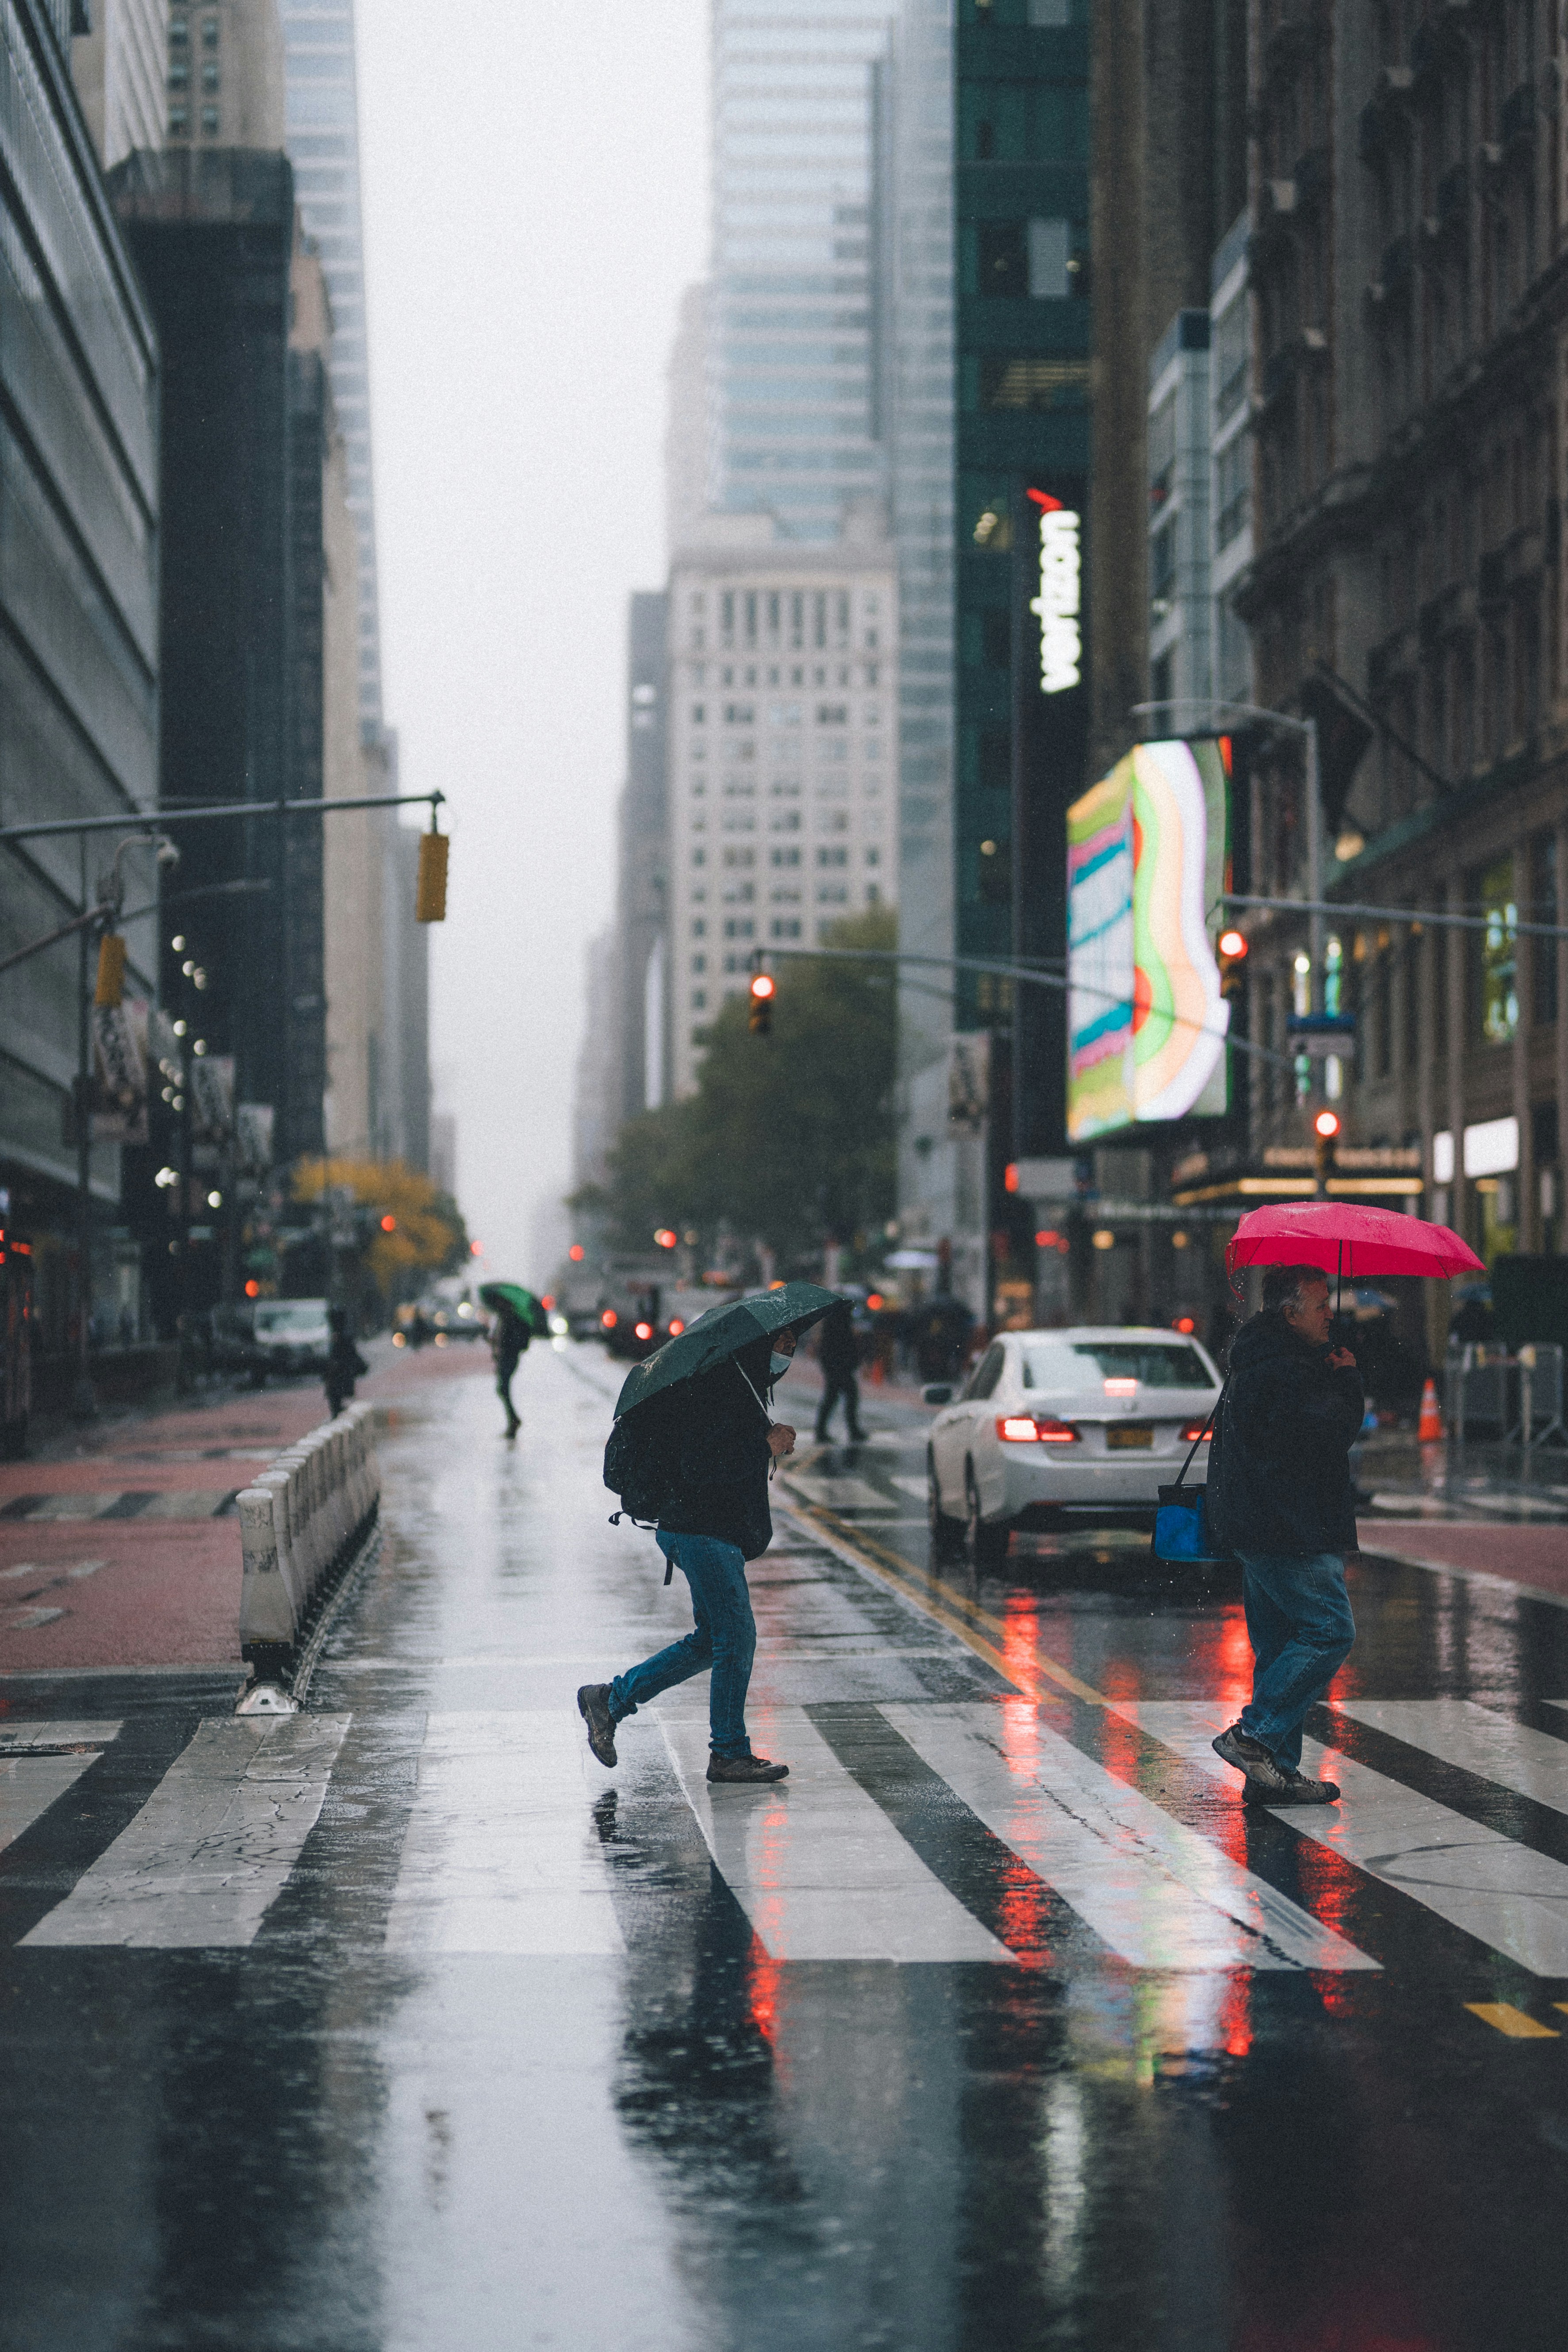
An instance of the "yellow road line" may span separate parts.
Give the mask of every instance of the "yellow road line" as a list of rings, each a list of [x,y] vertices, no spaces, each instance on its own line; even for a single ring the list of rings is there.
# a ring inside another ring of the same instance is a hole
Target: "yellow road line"
[[[1560,2031],[1544,2025],[1513,2005],[1504,2002],[1466,2002],[1464,2007],[1503,2035],[1517,2039],[1560,2038]],[[1568,2008],[1568,2004],[1557,2003],[1558,2009]]]
[[[792,1500],[780,1507],[852,1564],[879,1578],[956,1637],[1010,1682],[1037,1698],[1050,1695],[1042,1686],[1031,1686],[1028,1674],[1005,1656],[997,1643],[978,1632],[968,1618],[921,1589],[913,1565],[866,1532],[847,1525],[826,1507]],[[1089,1704],[1107,1707],[1113,1703],[1049,1657],[1037,1652],[1030,1663],[1039,1675]],[[983,1625],[1000,1638],[1005,1630],[996,1619],[984,1612],[974,1612]]]

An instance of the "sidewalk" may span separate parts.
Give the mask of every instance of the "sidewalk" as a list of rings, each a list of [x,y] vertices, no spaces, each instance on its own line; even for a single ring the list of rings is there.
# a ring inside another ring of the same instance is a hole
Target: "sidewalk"
[[[237,1633],[241,1556],[233,1498],[277,1453],[326,1419],[320,1385],[303,1385],[219,1393],[152,1414],[128,1414],[81,1432],[71,1454],[0,1465],[0,1674],[49,1669],[241,1664]],[[384,1339],[371,1347],[372,1369],[356,1393],[395,1412],[398,1400],[433,1380],[491,1376],[488,1351],[479,1343],[406,1353]]]

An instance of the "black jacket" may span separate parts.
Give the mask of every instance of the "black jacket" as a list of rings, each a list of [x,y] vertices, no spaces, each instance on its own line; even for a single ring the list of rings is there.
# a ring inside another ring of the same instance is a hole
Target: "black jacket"
[[[829,1309],[822,1323],[818,1349],[819,1360],[824,1374],[830,1379],[837,1379],[858,1370],[858,1353],[850,1309],[846,1307]]]
[[[1238,1553],[1346,1553],[1358,1548],[1349,1455],[1364,1417],[1364,1396],[1359,1370],[1329,1368],[1327,1352],[1299,1337],[1278,1310],[1264,1310],[1241,1327],[1231,1345],[1229,1381],[1211,1446],[1207,1479],[1208,1519],[1212,1533]]]
[[[658,1523],[663,1532],[703,1534],[737,1546],[747,1560],[762,1555],[773,1534],[768,1496],[770,1415],[766,1410],[771,1345],[763,1340],[689,1383],[684,1398],[679,1437],[679,1499],[673,1507],[661,1511]]]

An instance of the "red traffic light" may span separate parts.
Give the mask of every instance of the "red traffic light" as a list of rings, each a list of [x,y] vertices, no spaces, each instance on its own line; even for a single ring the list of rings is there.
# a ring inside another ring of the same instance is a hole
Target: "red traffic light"
[[[1329,1109],[1323,1109],[1317,1114],[1313,1122],[1315,1133],[1326,1141],[1331,1140],[1338,1136],[1341,1130],[1341,1122],[1339,1115]]]
[[[582,1262],[585,1254],[584,1244],[574,1243],[569,1246],[568,1258],[574,1263]]]
[[[613,1309],[605,1309],[600,1318],[602,1328],[607,1330],[613,1329],[616,1327],[618,1320],[617,1313]]]
[[[381,1230],[384,1233],[391,1234],[396,1230],[396,1219],[392,1213],[383,1214],[380,1223]]]
[[[635,1336],[640,1340],[646,1340],[653,1336],[652,1326],[645,1321],[637,1323],[635,1328]]]
[[[753,999],[761,1002],[772,999],[775,992],[775,982],[772,976],[764,972],[755,973],[751,982],[751,993]]]
[[[1217,951],[1221,956],[1237,960],[1244,959],[1248,951],[1248,942],[1245,935],[1234,928],[1229,928],[1221,933],[1216,942]]]
[[[667,1227],[656,1230],[653,1237],[657,1245],[665,1250],[676,1248],[679,1237],[675,1231]]]

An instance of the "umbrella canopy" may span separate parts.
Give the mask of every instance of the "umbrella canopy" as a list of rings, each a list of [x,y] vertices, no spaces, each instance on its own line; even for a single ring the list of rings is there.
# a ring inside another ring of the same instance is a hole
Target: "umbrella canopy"
[[[629,1372],[615,1407],[617,1419],[668,1388],[708,1371],[754,1341],[791,1326],[805,1328],[844,1302],[839,1293],[798,1280],[709,1309]]]
[[[531,1291],[523,1286],[507,1282],[489,1282],[481,1286],[479,1294],[481,1303],[495,1312],[510,1312],[526,1326],[534,1336],[546,1337],[549,1331],[548,1318],[541,1301]]]
[[[1226,1251],[1227,1263],[1233,1271],[1255,1265],[1311,1263],[1329,1275],[1359,1281],[1368,1276],[1400,1275],[1437,1277],[1485,1269],[1482,1262],[1457,1234],[1447,1228],[1400,1213],[1339,1201],[1305,1201],[1262,1207],[1243,1218]]]

